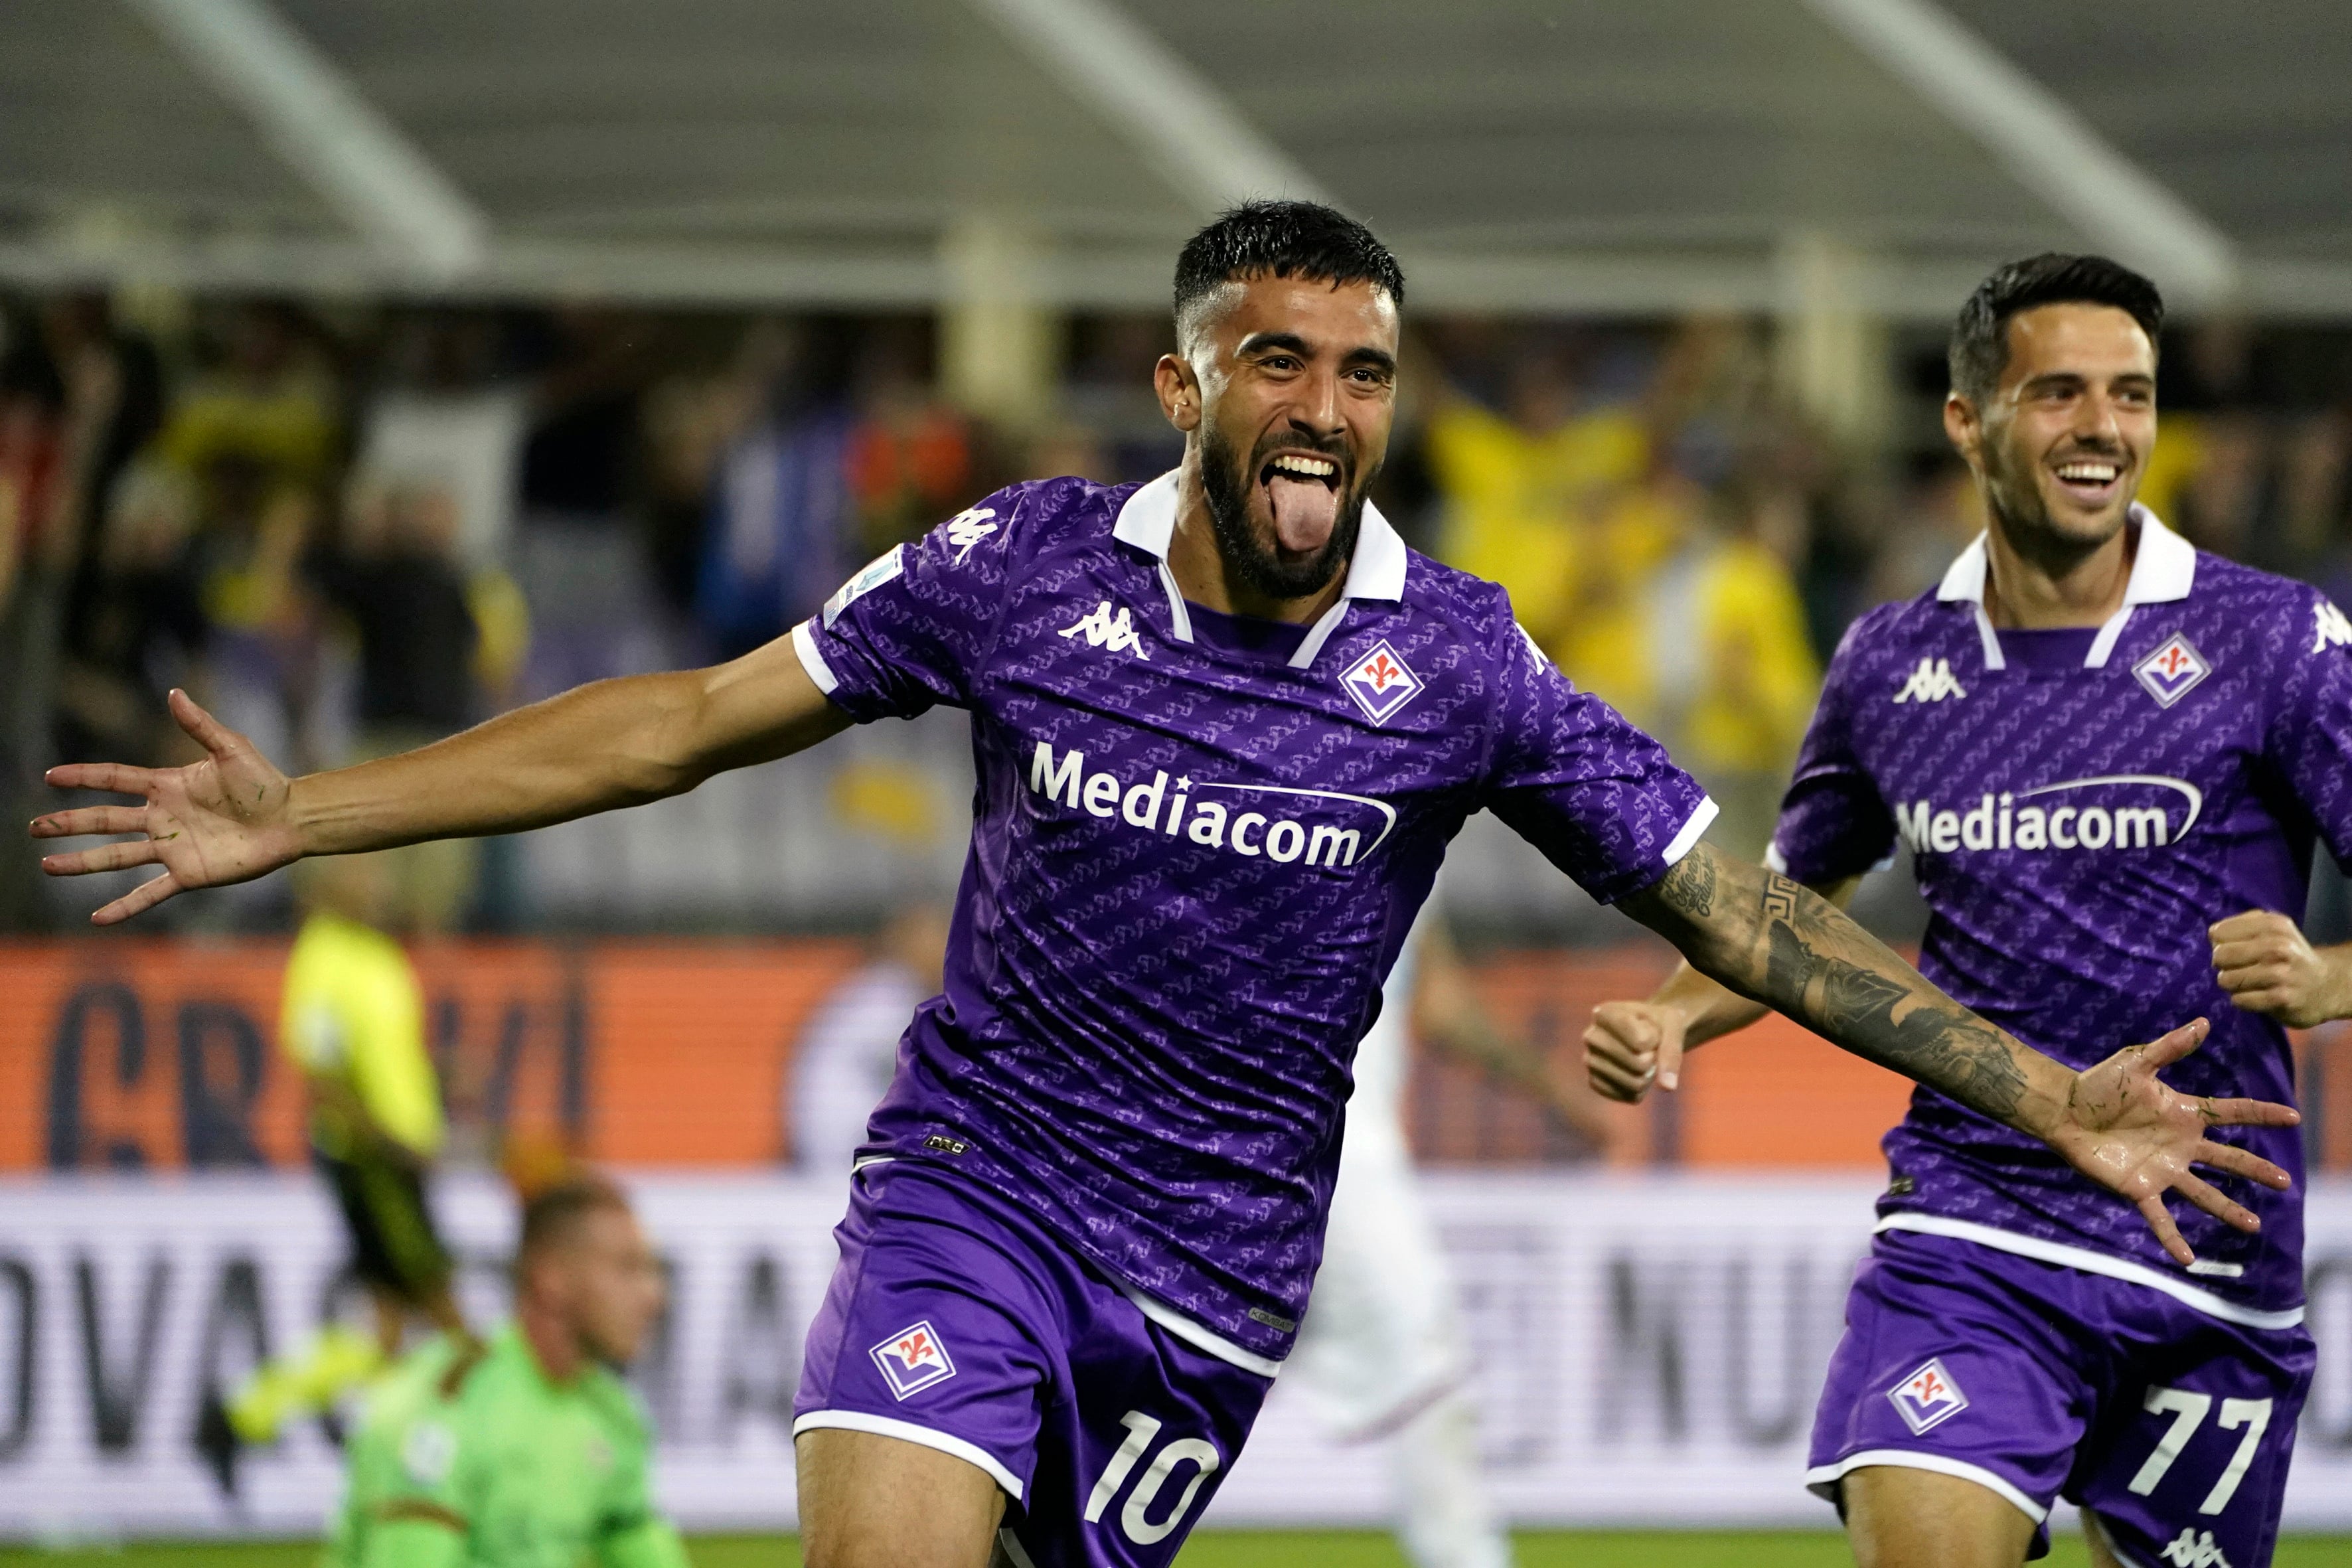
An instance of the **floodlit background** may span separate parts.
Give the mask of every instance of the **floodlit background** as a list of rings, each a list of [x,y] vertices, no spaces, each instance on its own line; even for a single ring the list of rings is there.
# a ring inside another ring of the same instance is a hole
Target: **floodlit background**
[[[1930,585],[1981,523],[1938,423],[1945,325],[1990,266],[2048,247],[2110,252],[2166,288],[2162,438],[2141,498],[2203,547],[2352,595],[2352,37],[2333,0],[2088,8],[2008,0],[15,0],[0,20],[0,816],[31,816],[54,761],[183,761],[161,694],[183,684],[291,770],[406,747],[589,679],[723,658],[779,635],[869,557],[1020,478],[1150,479],[1180,455],[1149,393],[1175,248],[1221,205],[1255,194],[1322,196],[1370,222],[1410,277],[1403,407],[1378,500],[1417,548],[1500,581],[1561,668],[1664,737],[1726,806],[1717,839],[1758,853],[1828,654],[1855,615]],[[663,1433],[666,1497],[695,1529],[779,1531],[792,1521],[786,1424],[799,1337],[828,1268],[839,1176],[794,1169],[794,1053],[894,917],[952,893],[971,788],[961,716],[876,727],[664,805],[523,837],[412,855],[398,878],[459,1137],[447,1210],[486,1315],[512,1215],[486,1161],[503,1137],[556,1140],[631,1179],[673,1264],[678,1304],[639,1379]],[[242,1510],[215,1498],[187,1441],[197,1394],[333,1310],[337,1237],[303,1163],[297,1081],[275,1049],[277,984],[294,906],[284,878],[174,902],[122,935],[82,933],[98,885],[47,885],[24,848],[0,868],[0,1541],[56,1546],[152,1537],[301,1539],[334,1495],[334,1449],[310,1427],[261,1459]],[[1472,1318],[1496,1494],[1529,1528],[1825,1526],[1797,1484],[1806,1427],[1903,1086],[1782,1026],[1704,1057],[1675,1102],[1563,1118],[1457,1067],[1421,1063],[1409,1109]],[[1441,895],[1498,1017],[1569,1059],[1592,1003],[1652,984],[1664,953],[1482,818],[1462,837]],[[2352,1531],[2352,1044],[2304,1041],[2320,1388],[2303,1430],[2290,1529]],[[1269,1528],[1377,1525],[1386,1470],[1281,1392],[1209,1522]],[[1529,1547],[1660,1563],[1842,1560],[1826,1541],[1633,1535]],[[1376,1539],[1204,1537],[1208,1560],[1389,1561]],[[1900,867],[1865,889],[1864,915],[1900,941],[1924,918]],[[2352,896],[2323,855],[2309,923],[2315,941],[2352,938]]]

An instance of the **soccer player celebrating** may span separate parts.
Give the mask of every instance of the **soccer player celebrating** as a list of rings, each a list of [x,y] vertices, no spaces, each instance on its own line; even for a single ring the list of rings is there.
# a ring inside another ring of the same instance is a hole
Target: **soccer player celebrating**
[[[1842,907],[1864,873],[1906,841],[1932,913],[1921,968],[1972,1010],[2065,1061],[2084,1062],[2190,1013],[2216,1019],[2209,1048],[2177,1075],[2192,1092],[2234,1085],[2288,1100],[2294,1071],[2284,1028],[2352,1015],[2352,951],[2315,952],[2297,931],[2315,837],[2352,858],[2352,626],[2315,590],[2198,552],[2133,500],[2155,438],[2159,295],[2147,280],[2100,258],[2043,255],[1993,273],[1962,309],[1950,345],[1946,427],[1981,486],[1991,524],[1929,595],[1874,611],[1853,626],[1835,658],[1768,858],[1790,877]],[[2108,1194],[2015,1123],[1926,1083],[1885,1145],[1893,1173],[1819,1410],[1807,1481],[1840,1504],[1863,1564],[2011,1568],[2046,1548],[2046,1513],[2057,1495],[2083,1504],[2098,1562],[2261,1567],[2272,1554],[2294,1434],[2314,1365],[2304,1319],[2299,1198],[2240,1178],[2255,1165],[2299,1168],[2299,1140],[2276,1121],[2223,1137],[2222,1187],[2263,1223],[2231,1228],[2213,1202],[2177,1210],[2196,1260],[2130,1223]],[[1686,966],[1647,1002],[1602,1005],[1586,1039],[1594,1085],[1624,1100],[1675,1081],[1685,1048],[1748,1025],[1762,1009]]]
[[[2286,1108],[2179,1097],[2154,1076],[2202,1038],[2195,1023],[2077,1074],[1959,1007],[1822,899],[1699,842],[1713,807],[1654,742],[1559,676],[1515,625],[1502,590],[1412,554],[1366,499],[1391,433],[1402,273],[1369,230],[1322,206],[1270,202],[1232,212],[1187,243],[1175,272],[1178,349],[1155,367],[1157,395],[1187,444],[1181,468],[1140,488],[1059,479],[1013,486],[869,564],[787,638],[722,667],[595,683],[411,753],[291,781],[179,693],[173,711],[210,754],[183,770],[69,765],[53,782],[143,795],[142,805],[79,807],[37,820],[37,835],[138,834],[45,861],[58,875],[157,863],[164,872],[98,911],[109,924],[184,889],[253,877],[298,858],[451,835],[511,832],[688,790],[712,773],[809,747],[849,724],[951,704],[971,712],[977,781],[974,831],[940,994],[919,1011],[862,1153],[831,1288],[810,1333],[795,1423],[804,1545],[817,1568],[936,1565],[1166,1563],[1237,1452],[1294,1337],[1316,1268],[1354,1047],[1450,838],[1475,810],[1491,808],[1585,888],[1667,934],[1701,970],[2053,1150],[2125,1195],[2188,1261],[2165,1192],[2251,1225],[2190,1163],[2284,1184],[2283,1169],[2205,1136],[2213,1124],[2292,1121]]]
[[[324,1560],[325,1568],[537,1568],[593,1561],[602,1568],[688,1568],[677,1532],[651,1506],[646,1422],[634,1397],[614,1372],[635,1357],[666,1296],[660,1266],[621,1191],[601,1177],[572,1175],[526,1202],[515,1261],[515,1319],[485,1342],[457,1335],[433,1340],[393,1370],[373,1394],[348,1457],[347,1489]]]

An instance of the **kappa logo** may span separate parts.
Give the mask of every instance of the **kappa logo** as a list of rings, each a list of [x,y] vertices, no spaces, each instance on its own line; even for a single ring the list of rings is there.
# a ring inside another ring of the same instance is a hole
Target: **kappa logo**
[[[953,563],[958,566],[964,564],[975,546],[983,539],[997,531],[997,524],[990,520],[997,515],[992,509],[971,508],[948,521],[944,527],[947,542],[958,551]]]
[[[2318,653],[2330,647],[2352,647],[2352,620],[2347,620],[2346,614],[2331,602],[2323,599],[2315,607],[2314,641],[2310,652]]]
[[[2180,1534],[2159,1551],[2158,1555],[2180,1568],[2232,1568],[2222,1551],[2215,1542],[2210,1531],[2200,1531],[2185,1526]]]
[[[2183,635],[2176,631],[2154,650],[2133,666],[2132,672],[2146,690],[2165,709],[2173,706],[2210,674],[2212,668]]]
[[[1969,694],[1949,670],[1948,659],[1922,658],[1903,686],[1893,697],[1894,702],[1937,702],[1948,698],[1964,698]]]
[[[1924,1433],[1968,1407],[1968,1400],[1938,1359],[1931,1359],[1890,1390],[1887,1395],[1915,1436]]]
[[[902,1401],[919,1391],[954,1376],[957,1369],[932,1326],[927,1321],[912,1325],[871,1348],[869,1353],[897,1398]]]
[[[1138,658],[1149,661],[1150,655],[1133,624],[1129,609],[1121,605],[1114,618],[1110,601],[1105,600],[1092,612],[1059,633],[1064,639],[1083,634],[1090,647],[1107,649],[1111,652],[1132,651]]]
[[[1340,682],[1353,700],[1376,724],[1386,721],[1425,688],[1387,641],[1383,640],[1349,669]]]

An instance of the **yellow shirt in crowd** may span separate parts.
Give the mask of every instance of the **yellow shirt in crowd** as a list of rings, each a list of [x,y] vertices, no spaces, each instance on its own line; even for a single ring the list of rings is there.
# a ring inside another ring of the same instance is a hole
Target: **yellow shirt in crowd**
[[[1585,515],[1614,489],[1639,481],[1649,465],[1649,438],[1640,420],[1629,412],[1612,409],[1573,418],[1549,433],[1533,433],[1467,401],[1455,400],[1438,410],[1428,427],[1427,448],[1436,483],[1449,500],[1439,554],[1449,563],[1507,587],[1518,620],[1549,653],[1577,595],[1579,582],[1601,563],[1580,527]]]
[[[425,1044],[424,994],[407,954],[396,941],[363,924],[321,911],[306,921],[289,954],[282,1002],[281,1047],[309,1078],[346,1087],[374,1124],[419,1156],[431,1156],[442,1145],[444,1124],[437,1083]],[[312,1116],[313,1144],[330,1157],[351,1158],[361,1142],[341,1114],[322,1100]]]

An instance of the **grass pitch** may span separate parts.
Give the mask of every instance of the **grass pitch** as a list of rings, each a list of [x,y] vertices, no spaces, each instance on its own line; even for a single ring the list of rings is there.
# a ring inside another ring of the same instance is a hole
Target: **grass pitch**
[[[1845,1568],[1852,1561],[1840,1534],[1807,1531],[1522,1531],[1516,1538],[1519,1568]],[[1377,1531],[1203,1531],[1192,1538],[1180,1560],[1182,1568],[1408,1568],[1390,1536]],[[319,1548],[309,1542],[231,1543],[184,1542],[58,1550],[0,1544],[0,1568],[314,1568]],[[696,1537],[688,1545],[695,1568],[801,1568],[796,1541],[781,1535]],[[2352,1537],[2290,1537],[2280,1543],[2274,1568],[2352,1568]],[[2086,1568],[2088,1561],[2079,1537],[2059,1536],[2046,1563],[2052,1568]]]

